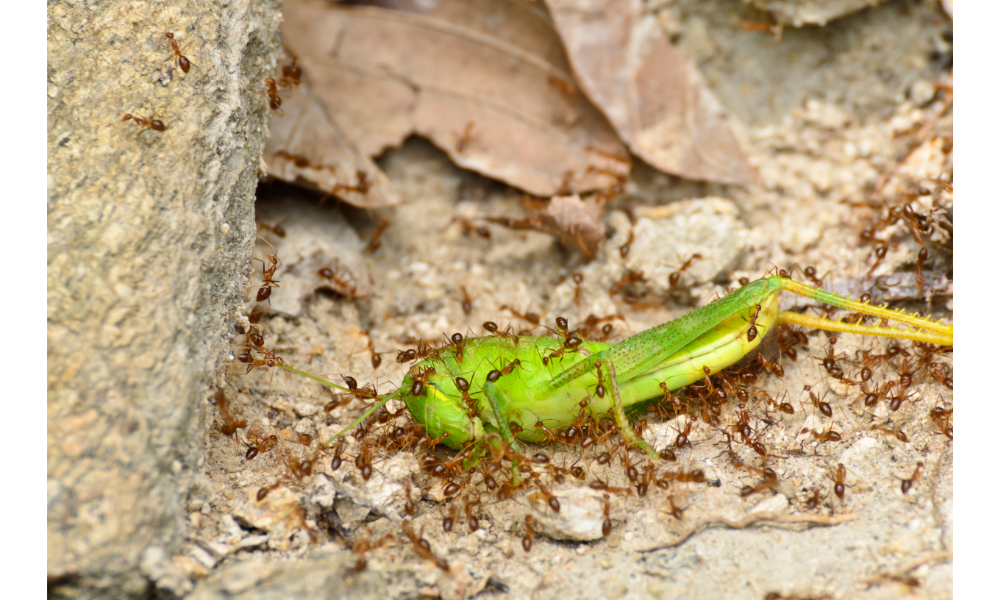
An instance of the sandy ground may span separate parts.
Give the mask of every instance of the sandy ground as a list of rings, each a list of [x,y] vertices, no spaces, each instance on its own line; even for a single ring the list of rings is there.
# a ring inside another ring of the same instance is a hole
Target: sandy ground
[[[305,478],[288,466],[311,450],[296,442],[301,434],[324,440],[361,413],[360,401],[325,411],[334,396],[320,385],[283,371],[234,364],[225,378],[229,410],[278,444],[247,461],[247,445],[219,432],[226,420],[211,403],[205,409],[217,425],[208,436],[207,485],[189,499],[191,552],[175,560],[200,582],[195,593],[258,597],[309,589],[309,573],[326,573],[330,595],[360,597],[468,596],[518,598],[764,597],[772,591],[787,597],[879,598],[952,596],[953,446],[930,415],[933,407],[952,408],[952,390],[915,365],[921,353],[908,341],[893,361],[875,361],[868,390],[915,373],[897,411],[886,397],[866,407],[854,357],[887,353],[889,342],[841,334],[834,349],[846,376],[835,380],[824,368],[830,334],[809,332],[808,343],[780,359],[783,377],[758,371],[747,406],[751,427],[768,448],[767,462],[735,433],[741,408],[731,394],[714,425],[682,415],[647,415],[645,438],[673,448],[678,461],[656,463],[658,471],[704,471],[705,483],[674,482],[640,496],[629,482],[616,436],[584,452],[578,444],[544,446],[554,465],[585,467],[584,482],[545,475],[546,487],[561,498],[564,519],[595,478],[631,491],[609,495],[610,534],[592,542],[564,541],[537,534],[529,552],[524,551],[525,517],[555,517],[536,487],[499,500],[476,475],[456,497],[444,498],[441,482],[418,466],[423,453],[373,450],[374,477],[366,483],[353,461],[362,447],[352,435],[343,449],[344,464],[333,472],[330,451]],[[951,321],[950,287],[932,282],[951,279],[950,235],[939,227],[925,236],[925,299],[912,292],[919,245],[905,219],[876,230],[888,249],[881,264],[861,232],[876,225],[907,191],[915,211],[939,221],[951,213],[951,193],[926,178],[950,177],[951,114],[933,84],[950,73],[950,20],[932,3],[894,2],[818,29],[786,30],[781,40],[740,29],[737,17],[752,19],[741,5],[722,1],[659,3],[677,24],[678,44],[696,60],[727,109],[764,183],[744,189],[680,181],[639,165],[608,213],[609,237],[592,262],[548,235],[511,231],[489,224],[490,239],[466,232],[454,217],[524,214],[518,192],[456,168],[431,144],[413,139],[379,161],[408,203],[384,213],[390,220],[376,252],[362,252],[382,217],[330,203],[315,210],[315,197],[278,183],[259,188],[258,217],[267,225],[283,224],[285,239],[263,230],[281,260],[270,311],[260,323],[267,347],[291,365],[336,381],[344,374],[388,392],[401,381],[407,366],[394,361],[407,337],[442,342],[445,334],[482,335],[484,321],[529,328],[501,305],[538,313],[548,328],[559,315],[578,325],[589,315],[616,315],[610,342],[676,317],[771,269],[813,266],[826,285],[903,297],[892,305]],[[362,298],[311,288],[317,269],[294,265],[311,237],[327,238],[319,260],[359,261],[370,271],[371,295]],[[407,489],[414,504],[412,521],[435,555],[450,564],[447,574],[414,550],[400,527]],[[607,292],[627,269],[640,266],[651,281],[628,288],[657,306],[639,307]],[[743,529],[708,527],[676,547],[645,551],[680,539],[702,523],[744,519],[758,511],[775,517]],[[390,534],[396,539],[366,553],[367,568],[358,572],[354,547]],[[778,485],[742,496],[741,490],[761,484],[762,475],[739,464],[776,471]],[[703,255],[671,290],[666,277],[695,251]],[[869,207],[863,204],[881,173],[897,173]],[[619,249],[629,238],[628,211],[638,218],[629,255],[624,260]],[[912,153],[915,132],[940,112],[944,113]],[[796,514],[839,523],[802,530]],[[897,286],[875,289],[878,276],[905,274]],[[951,371],[951,354],[935,357],[941,379]],[[830,418],[811,402],[806,386],[830,405]],[[834,492],[838,463],[845,467],[843,500]],[[470,499],[480,528],[471,533],[464,505]],[[603,496],[596,492],[591,518],[603,522]],[[920,464],[924,467],[905,495],[901,484]],[[690,422],[689,445],[676,447],[676,437]],[[810,432],[838,432],[840,441],[822,441]],[[384,358],[373,370],[368,339]],[[440,447],[431,453],[448,461],[456,454]],[[596,460],[603,451],[616,453],[609,465]],[[641,470],[645,462],[633,451],[629,461]],[[443,520],[455,514],[457,523],[446,533]],[[384,510],[371,512],[357,502],[378,504]],[[273,486],[262,502],[255,500],[264,486]],[[795,413],[775,410],[786,401]],[[259,259],[271,251],[259,244]]]

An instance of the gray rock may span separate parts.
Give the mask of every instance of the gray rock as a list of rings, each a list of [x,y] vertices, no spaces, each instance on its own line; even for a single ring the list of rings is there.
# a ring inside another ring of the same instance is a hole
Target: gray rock
[[[352,552],[344,551],[332,553],[320,553],[305,560],[282,562],[252,561],[223,565],[199,583],[189,600],[206,600],[221,597],[255,600],[296,598],[361,599],[437,596],[447,599],[458,599],[472,596],[477,586],[461,563],[453,563],[447,573],[426,561],[388,562],[369,556],[369,567],[359,573],[352,571],[357,558]]]
[[[886,0],[743,0],[747,3],[760,10],[769,12],[779,24],[800,27],[807,25],[824,25],[831,21],[880,4]]]
[[[626,267],[642,273],[655,293],[661,296],[670,289],[670,275],[681,268],[695,253],[700,254],[680,276],[679,286],[693,286],[709,282],[727,275],[741,257],[747,243],[748,229],[739,219],[737,206],[732,202],[723,198],[708,197],[682,201],[658,207],[636,210],[637,219],[631,251],[624,262]]]
[[[594,541],[604,537],[603,532],[605,499],[602,492],[586,487],[571,487],[563,489],[555,489],[550,492],[559,500],[560,512],[553,511],[544,496],[540,493],[529,496],[533,517],[537,524],[535,528],[537,532],[553,539],[576,541]],[[621,516],[611,512],[612,523],[621,521]]]
[[[256,0],[246,3],[157,2],[142,6],[116,1],[47,4],[47,140],[48,539],[47,568],[51,594],[77,598],[146,596],[152,579],[172,594],[185,591],[167,565],[182,541],[188,491],[201,487],[207,400],[213,380],[227,362],[233,317],[245,289],[254,234],[253,201],[269,116],[266,98],[255,92],[281,52],[277,36],[279,1]],[[172,32],[193,66],[184,75],[173,58],[164,32]],[[125,113],[166,124],[163,132],[122,120]]]

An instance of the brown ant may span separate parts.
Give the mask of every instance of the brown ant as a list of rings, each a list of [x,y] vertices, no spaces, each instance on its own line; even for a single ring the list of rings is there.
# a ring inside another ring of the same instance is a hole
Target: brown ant
[[[464,489],[471,481],[477,469],[473,468],[469,470],[469,474],[463,482],[458,484],[450,481],[444,488],[443,493],[446,497],[453,496],[457,494]],[[461,469],[461,464],[471,456],[472,452],[468,450],[460,454],[455,459],[443,463],[444,469],[446,473],[454,472]]]
[[[359,470],[364,481],[368,481],[371,477],[373,473],[373,468],[371,462],[370,446],[374,443],[367,440],[363,440],[361,450],[355,458],[355,467]]]
[[[561,508],[558,498],[549,491],[541,482],[536,479],[535,484],[539,489],[545,498],[548,505],[555,513],[559,513]]]
[[[302,83],[302,78],[303,72],[301,68],[297,63],[297,58],[293,56],[291,64],[282,65],[282,74],[278,81],[278,86],[290,89],[296,87]]]
[[[403,520],[402,525],[402,529],[411,542],[415,551],[426,559],[431,561],[440,569],[446,572],[450,569],[447,562],[434,555],[427,540],[419,536],[413,529],[411,522],[408,520]]]
[[[226,397],[224,390],[220,388],[215,394],[216,407],[226,423],[218,429],[222,434],[230,437],[235,434],[236,430],[247,426],[247,421],[243,419],[238,420],[233,416],[228,407]]]
[[[846,468],[842,463],[838,463],[835,475],[831,476],[834,482],[834,492],[838,498],[842,501],[844,500],[845,490]]]
[[[248,352],[241,353],[238,358],[241,362],[248,363],[247,374],[255,367],[265,367],[272,368],[278,365],[284,365],[283,359],[272,352],[262,347],[258,347],[254,349],[263,355],[263,359],[256,359]]]
[[[121,122],[125,122],[130,120],[147,129],[161,132],[166,130],[167,128],[163,122],[157,119],[149,120],[140,118],[127,113],[121,118]]]
[[[736,464],[737,467],[754,472],[762,476],[762,482],[756,486],[747,486],[741,489],[740,498],[746,498],[756,493],[760,493],[775,488],[778,484],[778,475],[773,469],[769,468],[758,469],[744,464]]]
[[[702,259],[702,255],[699,253],[694,253],[688,260],[683,262],[682,266],[678,270],[673,272],[669,276],[668,281],[670,288],[676,287],[680,282],[681,275],[686,272],[693,262],[698,259]],[[679,255],[677,260],[680,260]]]
[[[825,357],[822,362],[824,367],[830,375],[839,380],[842,380],[844,375],[843,369],[837,365],[838,358],[835,354],[834,347],[838,340],[837,336],[831,336],[828,343],[829,345],[825,352]]]
[[[318,453],[311,459],[297,459],[293,458],[289,459],[286,455],[286,465],[296,480],[301,481],[302,479],[311,475],[314,466],[320,457]],[[307,436],[311,440],[311,436]]]
[[[336,183],[331,193],[321,199],[321,203],[328,197],[332,195],[337,195],[346,192],[355,192],[361,194],[367,194],[371,187],[372,181],[368,179],[367,172],[363,170],[357,169],[356,174],[357,184],[353,185]]]
[[[181,53],[181,49],[176,40],[174,33],[170,32],[165,32],[164,37],[168,39],[171,45],[171,49],[173,54],[162,62],[165,62],[172,59],[176,59],[178,65],[184,74],[188,74],[191,66],[194,65],[197,69],[197,66]]]
[[[366,538],[355,541],[352,545],[352,551],[359,556],[353,568],[353,573],[357,574],[363,571],[367,568],[367,561],[364,556],[367,551],[379,548],[391,541],[395,540],[394,536],[389,534],[381,538],[375,543],[371,543],[371,531],[368,530]]]
[[[457,508],[454,503],[449,505],[449,510],[447,514],[443,517],[442,522],[443,531],[446,533],[450,533],[453,529],[454,525],[457,515]]]
[[[827,276],[825,274],[823,278],[816,278],[817,273],[815,268],[811,266],[806,266],[803,272],[805,277],[818,288],[822,288],[823,282],[822,280]]]
[[[338,288],[345,291],[348,296],[353,297],[357,294],[356,280],[348,268],[339,264],[339,259],[335,259],[332,267],[325,267],[318,270],[318,275],[323,278],[330,280]]]
[[[811,431],[811,435],[821,443],[828,442],[838,442],[843,440],[842,436],[837,432],[831,429],[824,432]]]
[[[286,236],[286,232],[282,225],[279,223],[273,226],[268,225],[262,221],[257,220],[256,225],[258,229],[262,229],[268,231],[270,231],[280,238],[284,238]]]
[[[268,96],[270,109],[280,115],[284,114],[281,108],[282,100],[278,94],[277,84],[273,78],[268,77],[263,80],[266,87],[266,92]]]
[[[256,295],[256,302],[262,302],[267,301],[270,306],[270,298],[272,287],[280,287],[277,280],[272,279],[281,263],[273,247],[265,240],[264,240],[271,248],[271,252],[266,258],[266,262],[262,259],[256,259],[262,261],[262,273],[263,271],[262,283]]]
[[[590,488],[599,491],[605,491],[610,493],[619,494],[631,495],[632,491],[630,487],[614,487],[610,486],[604,481],[596,477],[589,485]]]
[[[507,310],[516,317],[528,322],[529,323],[536,326],[540,324],[540,319],[539,315],[533,312],[527,312],[524,314],[519,313],[517,310],[508,305],[504,304],[499,307],[499,310]]]
[[[509,375],[513,370],[521,365],[521,361],[518,359],[514,359],[513,361],[503,368],[500,372],[502,376]]]
[[[888,247],[885,243],[881,243],[872,251],[876,259],[869,271],[866,277],[870,278],[879,265],[883,262],[887,255]]]
[[[575,273],[571,276],[575,284],[575,288],[573,302],[575,306],[580,306],[581,302],[582,288],[582,283],[585,277],[580,273]]]
[[[931,411],[929,416],[942,433],[950,440],[953,440],[953,428],[952,421],[953,409],[946,409],[936,405]]]
[[[495,322],[487,321],[482,324],[484,330],[495,336],[506,338],[512,338],[516,346],[518,340],[517,336],[514,336],[512,332],[512,328],[509,324],[504,330],[500,330]]]
[[[907,494],[912,487],[912,485],[919,480],[924,464],[923,462],[917,462],[916,467],[911,477],[907,479],[902,479],[901,484],[901,490],[903,494]]]
[[[776,361],[772,362],[765,357],[763,352],[761,352],[756,354],[757,362],[770,374],[780,378],[784,378],[784,371],[782,366]]]
[[[756,325],[756,321],[759,316],[761,305],[756,302],[754,312],[750,315],[749,324],[747,331],[747,341],[751,342],[755,340],[758,334],[758,331]]]
[[[270,492],[279,487],[285,482],[279,481],[275,483],[268,486],[261,487],[258,491],[256,495],[256,501],[261,502],[265,499]]]
[[[474,123],[470,121],[466,125],[461,135],[458,136],[454,146],[455,150],[458,154],[464,154],[473,138],[473,133]]]
[[[470,533],[474,532],[479,529],[479,520],[475,512],[474,506],[478,505],[478,500],[475,502],[470,501],[467,496],[465,499],[464,509],[466,520]]]
[[[689,439],[688,437],[691,431],[693,420],[687,420],[685,429],[682,433],[679,430],[673,446],[679,450],[689,444]]]
[[[410,485],[404,485],[406,500],[404,504],[404,511],[406,515],[412,517],[414,513],[415,506],[411,496]]]
[[[485,226],[476,226],[470,219],[463,217],[453,217],[451,221],[453,223],[457,223],[462,227],[464,234],[468,236],[473,233],[485,239],[491,239],[491,231]]]
[[[375,252],[381,246],[381,238],[384,232],[390,224],[390,218],[386,215],[382,215],[378,226],[366,248],[366,252],[370,254]]]
[[[805,385],[803,390],[808,392],[812,403],[823,415],[831,419],[833,414],[830,404],[825,402],[814,393],[809,385]],[[822,397],[825,398],[826,394]]]
[[[464,335],[456,332],[450,337],[449,344],[455,347],[455,357],[458,363],[462,362],[464,357],[463,353],[465,341]]]
[[[461,293],[461,306],[463,311],[466,315],[470,315],[473,307],[472,300],[470,295],[464,286],[458,286]]]
[[[924,270],[924,263],[928,260],[929,254],[926,247],[923,247],[919,250],[915,268],[917,275],[917,285],[921,292],[923,291],[925,283]]]
[[[610,534],[612,527],[612,523],[610,515],[610,496],[607,494],[603,494],[603,501],[604,520],[602,524],[602,534],[605,538]]]
[[[575,352],[582,343],[582,340],[578,337],[574,335],[570,335],[563,343],[563,347],[543,357],[542,360],[543,365],[547,365],[550,361],[560,357],[567,352]]]
[[[736,424],[732,428],[733,433],[738,433],[745,444],[749,444],[752,442],[754,430],[750,425],[750,417],[746,410],[740,410],[738,414],[738,419]]]
[[[630,269],[626,269],[625,273],[612,286],[608,291],[609,296],[613,296],[623,289],[626,286],[633,282],[641,283],[646,280],[642,272]]]
[[[525,517],[524,523],[526,532],[522,538],[522,546],[525,552],[530,552],[532,547],[535,534],[535,532],[532,526],[533,518],[530,514]]]
[[[243,442],[248,448],[245,458],[247,461],[251,460],[259,454],[267,452],[274,448],[278,442],[278,438],[274,434],[265,436],[263,429],[258,425],[253,425],[246,433],[247,441]]]
[[[642,297],[627,294],[622,297],[622,301],[636,309],[642,310],[643,309],[655,309],[663,307],[663,303],[654,299],[650,301],[646,301],[650,298],[649,294]]]
[[[868,429],[871,431],[878,431],[892,435],[904,443],[908,443],[909,441],[908,437],[905,432],[898,428],[893,429],[882,425],[873,425]]]
[[[377,353],[375,350],[373,341],[370,334],[366,330],[365,332],[368,338],[367,347],[371,357],[371,362],[373,370],[377,370],[382,362],[382,357],[381,353]]]
[[[619,252],[622,259],[626,259],[630,251],[630,247],[634,240],[634,225],[630,224],[629,234],[627,241],[623,245],[619,247]]]
[[[672,494],[668,496],[669,509],[667,512],[677,520],[683,520],[683,514],[686,508],[682,508],[675,503],[674,497]]]

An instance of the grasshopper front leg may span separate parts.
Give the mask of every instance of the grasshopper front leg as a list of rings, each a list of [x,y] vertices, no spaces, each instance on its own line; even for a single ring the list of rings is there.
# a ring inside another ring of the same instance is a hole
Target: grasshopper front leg
[[[610,360],[605,362],[610,381],[614,400],[612,404],[612,410],[616,423],[626,440],[631,445],[636,445],[646,452],[651,459],[656,459],[658,456],[653,447],[634,432],[624,412],[617,375],[613,364]],[[595,365],[599,371],[603,368],[605,363],[598,361]]]
[[[482,388],[484,394],[490,402],[490,406],[494,414],[501,437],[516,455],[521,454],[521,449],[509,427],[507,422],[500,407],[502,400],[506,400],[504,397],[504,392],[497,387],[494,381],[488,378]],[[519,486],[521,482],[519,474],[519,462],[516,456],[512,459],[512,480],[514,486]],[[504,404],[509,406],[509,401],[505,401]],[[492,372],[499,374],[498,370]]]

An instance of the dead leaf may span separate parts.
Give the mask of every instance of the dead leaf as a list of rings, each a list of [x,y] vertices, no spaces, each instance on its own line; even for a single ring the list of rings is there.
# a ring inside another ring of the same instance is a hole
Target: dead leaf
[[[400,198],[386,176],[368,155],[357,150],[327,113],[307,82],[289,91],[281,90],[284,113],[271,119],[271,136],[265,147],[264,158],[268,165],[270,175],[292,183],[306,183],[356,206],[367,209],[383,208],[400,204]]]
[[[557,30],[565,45],[576,79],[584,93],[608,118],[632,152],[657,169],[686,178],[732,184],[749,184],[758,179],[725,121],[722,109],[693,62],[671,44],[652,14],[644,14],[641,0],[547,0]]]
[[[571,196],[556,196],[546,203],[528,201],[529,206],[538,211],[526,218],[486,217],[488,221],[500,224],[513,229],[533,230],[558,236],[565,245],[576,244],[588,258],[592,258],[600,244],[606,236],[606,227],[604,221],[606,202],[601,196],[591,197],[584,201],[577,195]]]
[[[336,7],[308,0],[288,0],[285,4],[284,43],[296,54],[328,115],[360,152],[373,157],[415,133],[428,138],[460,165],[540,196],[607,188],[629,172],[630,158],[605,118],[576,90],[560,42],[545,13],[529,3],[447,0],[437,3],[407,3],[407,11],[368,6]],[[295,118],[286,104],[286,119]]]

